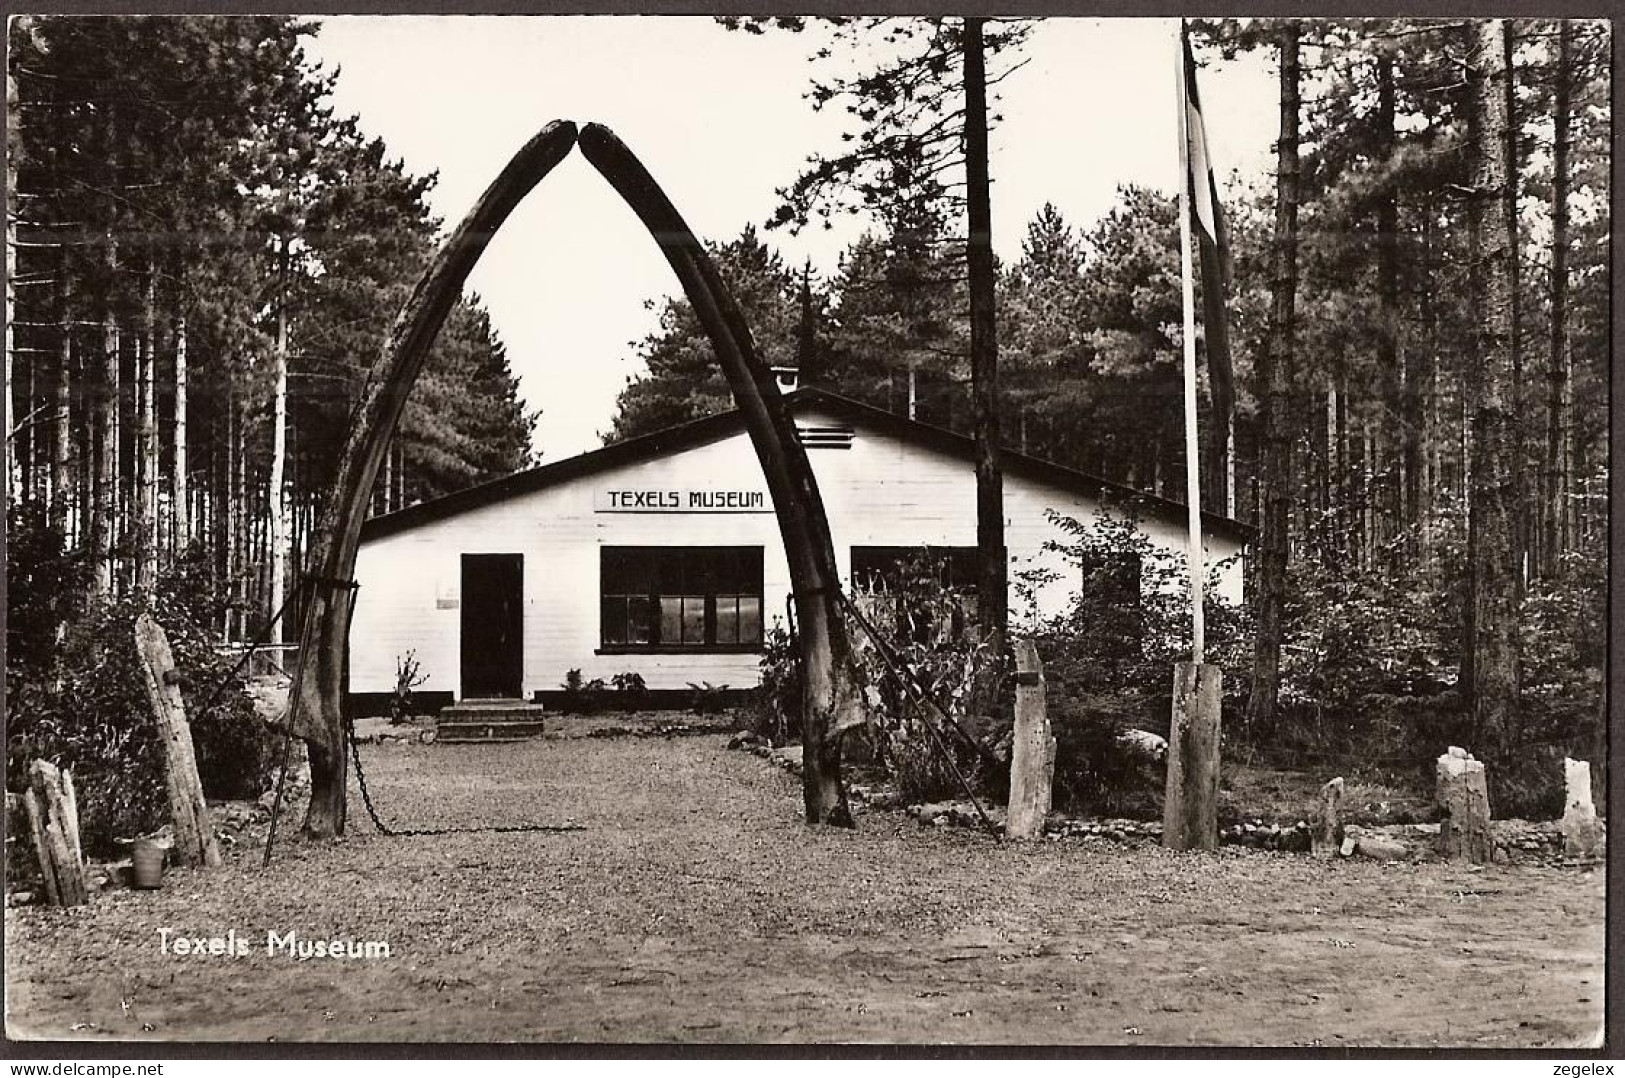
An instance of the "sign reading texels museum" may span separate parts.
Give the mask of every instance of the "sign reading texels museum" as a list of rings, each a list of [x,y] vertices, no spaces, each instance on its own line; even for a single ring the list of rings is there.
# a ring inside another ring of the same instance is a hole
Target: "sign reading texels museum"
[[[594,511],[608,513],[767,513],[773,510],[764,492],[757,490],[610,489],[596,491],[594,495]]]

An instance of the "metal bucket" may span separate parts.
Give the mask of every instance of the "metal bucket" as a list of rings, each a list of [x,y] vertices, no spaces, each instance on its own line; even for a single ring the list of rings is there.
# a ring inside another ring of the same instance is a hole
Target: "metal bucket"
[[[165,847],[150,839],[137,839],[132,846],[132,886],[139,889],[158,889],[161,885],[166,851]]]

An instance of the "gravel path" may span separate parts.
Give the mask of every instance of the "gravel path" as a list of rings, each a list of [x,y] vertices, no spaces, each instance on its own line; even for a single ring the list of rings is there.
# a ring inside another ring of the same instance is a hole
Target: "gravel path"
[[[388,838],[373,834],[352,790],[352,836],[330,844],[280,843],[272,870],[259,869],[259,849],[241,848],[216,873],[170,872],[161,892],[108,891],[85,910],[7,910],[8,1027],[13,1036],[217,1040],[1052,1043],[1507,1047],[1590,1043],[1602,1023],[1603,885],[1600,871],[1336,862],[1241,850],[1199,857],[1065,840],[1017,848],[959,829],[925,829],[898,812],[862,815],[857,832],[804,828],[793,778],[709,735],[668,739],[553,736],[515,746],[368,746],[365,761],[382,812],[398,826],[576,822],[583,832]],[[264,954],[267,931],[389,943],[388,958],[304,961]],[[248,937],[247,957],[160,954],[160,928],[175,935]]]

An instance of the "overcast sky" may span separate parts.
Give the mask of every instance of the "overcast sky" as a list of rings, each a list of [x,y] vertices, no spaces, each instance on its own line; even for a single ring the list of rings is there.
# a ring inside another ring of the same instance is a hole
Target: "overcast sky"
[[[815,41],[802,34],[736,34],[705,17],[603,16],[364,16],[324,18],[311,51],[326,67],[340,69],[335,101],[415,173],[439,172],[432,207],[450,225],[458,220],[520,145],[553,118],[606,123],[640,156],[702,239],[727,240],[773,213],[776,189],[792,181],[808,153],[837,147],[841,116],[815,113],[804,99]],[[647,232],[584,159],[573,153],[530,195],[495,239],[470,279],[502,335],[528,405],[542,411],[535,438],[545,460],[554,460],[600,446],[620,387],[641,369],[632,344],[654,328],[657,313],[646,304],[679,288]],[[1111,208],[1119,184],[1135,183],[1173,191],[1177,180],[1173,22],[1153,19],[1047,19],[1035,28],[1023,54],[1031,61],[1000,86],[1003,121],[990,140],[994,241],[1001,259],[1016,259],[1027,222],[1045,201],[1054,202],[1074,225],[1089,225]],[[1276,89],[1267,56],[1202,74],[1210,148],[1220,177],[1266,175],[1276,120]],[[816,274],[827,278],[862,225],[832,231],[766,235],[795,265],[810,256]]]

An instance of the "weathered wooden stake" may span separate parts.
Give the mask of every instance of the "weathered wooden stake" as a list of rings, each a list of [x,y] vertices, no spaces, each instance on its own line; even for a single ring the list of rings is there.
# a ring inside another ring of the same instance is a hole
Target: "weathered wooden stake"
[[[1032,640],[1018,638],[1014,643],[1016,667],[1016,696],[1009,799],[1005,834],[1012,839],[1040,838],[1051,804],[1056,741],[1052,735],[1046,707],[1046,693],[1042,664]]]
[[[1451,747],[1437,762],[1436,800],[1445,813],[1440,828],[1438,846],[1441,856],[1451,860],[1467,860],[1477,863],[1492,861],[1494,847],[1490,826],[1490,810],[1484,765],[1459,747]]]
[[[1217,823],[1221,682],[1221,670],[1214,664],[1180,663],[1175,667],[1171,730],[1168,749],[1162,839],[1165,848],[1173,850],[1216,850],[1218,842]]]
[[[165,772],[175,839],[173,850],[180,863],[213,867],[222,863],[197,769],[192,738],[167,636],[149,612],[137,616],[135,635],[147,692],[157,723],[165,754]]]
[[[1565,856],[1572,858],[1590,858],[1599,856],[1602,851],[1601,836],[1592,796],[1591,777],[1589,763],[1565,757],[1566,807],[1561,823]]]
[[[89,900],[88,885],[81,852],[76,805],[70,778],[49,761],[37,760],[30,767],[28,788],[22,797],[42,875],[47,901],[54,905],[70,906],[86,904]]]
[[[22,794],[22,801],[29,824],[31,840],[41,872],[43,888],[47,903],[51,905],[60,905],[60,893],[57,886],[55,866],[50,855],[50,846],[46,836],[44,812],[34,791],[29,789]]]
[[[1313,856],[1322,860],[1337,857],[1344,838],[1344,831],[1340,816],[1340,804],[1345,787],[1344,778],[1336,777],[1323,785],[1314,820],[1311,838]]]

